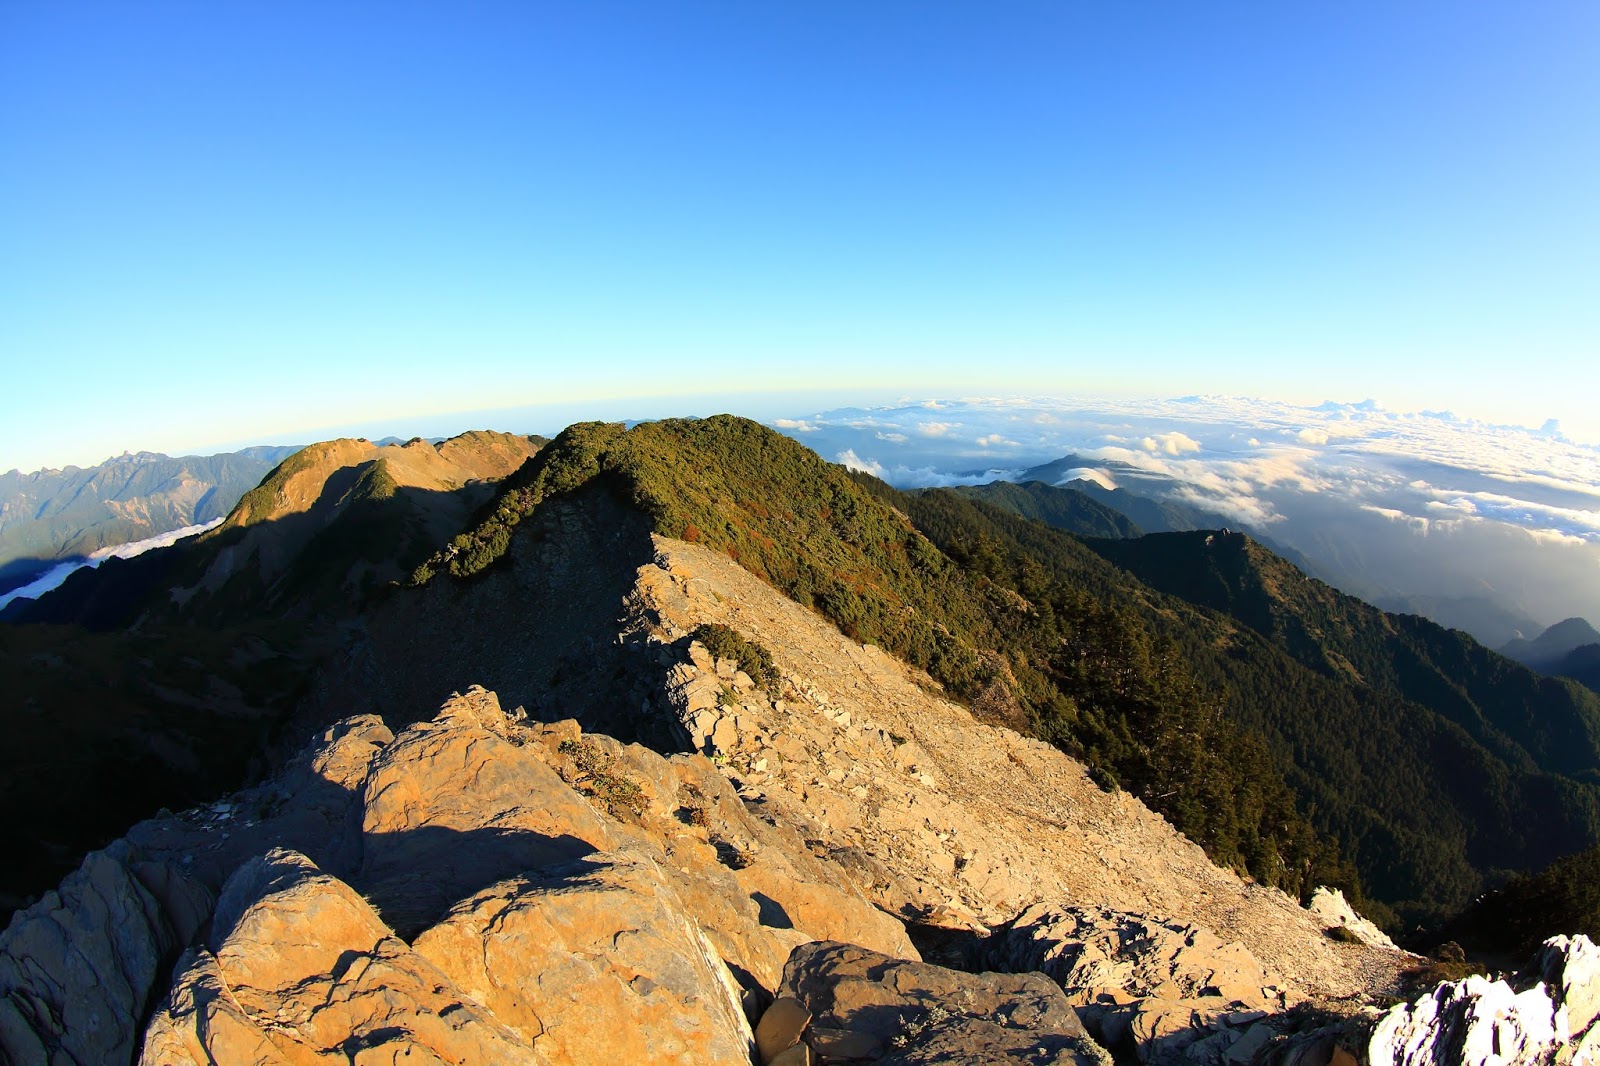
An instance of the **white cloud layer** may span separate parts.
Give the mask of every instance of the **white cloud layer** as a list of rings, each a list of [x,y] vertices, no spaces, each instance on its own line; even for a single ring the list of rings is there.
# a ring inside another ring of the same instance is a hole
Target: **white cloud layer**
[[[28,584],[0,595],[0,609],[16,598],[36,598],[60,586],[73,573],[85,567],[97,567],[108,558],[131,558],[153,549],[170,546],[180,540],[208,530],[220,524],[224,519],[218,518],[208,523],[183,527],[142,540],[97,550],[85,559],[73,559],[59,563]]]
[[[1537,429],[1481,423],[1442,412],[1394,412],[1370,402],[1309,407],[1230,396],[1143,401],[994,398],[908,402],[901,406],[811,414],[786,431],[804,435],[805,443],[903,487],[979,483],[1068,456],[1081,458],[1061,480],[1087,478],[1144,495],[1173,499],[1226,517],[1305,554],[1321,575],[1360,595],[1489,596],[1544,623],[1579,613],[1600,623],[1600,447],[1569,442],[1548,426]]]

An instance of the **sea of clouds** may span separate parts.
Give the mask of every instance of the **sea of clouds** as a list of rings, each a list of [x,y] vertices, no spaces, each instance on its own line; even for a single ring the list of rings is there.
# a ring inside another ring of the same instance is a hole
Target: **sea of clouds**
[[[1145,495],[1168,498],[1223,515],[1305,555],[1320,577],[1365,598],[1483,598],[1539,627],[1576,614],[1600,621],[1600,448],[1567,440],[1552,423],[1538,430],[1462,419],[1447,412],[1393,412],[1370,401],[1305,407],[1264,400],[1209,396],[1159,400],[997,399],[932,400],[775,419],[771,424],[834,460],[875,474],[900,487],[974,484],[1021,477],[1028,468],[1071,455],[1082,460],[1056,482],[1086,477]]]
[[[16,598],[36,598],[60,586],[74,572],[85,567],[97,567],[108,558],[130,558],[156,548],[168,547],[183,539],[217,527],[224,519],[218,518],[207,523],[188,526],[165,532],[149,538],[97,550],[87,557],[63,560],[29,583],[0,595],[0,609]]]

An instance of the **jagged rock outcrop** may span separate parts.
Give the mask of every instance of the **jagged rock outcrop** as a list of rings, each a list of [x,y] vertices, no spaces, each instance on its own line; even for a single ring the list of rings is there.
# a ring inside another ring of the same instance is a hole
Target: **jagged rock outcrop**
[[[699,755],[672,757],[583,733],[574,722],[530,726],[503,712],[494,696],[477,688],[448,702],[435,718],[394,735],[374,716],[358,716],[332,726],[278,779],[206,808],[142,823],[112,849],[92,856],[61,890],[20,914],[0,940],[0,1046],[12,1062],[125,1063],[144,1040],[146,1061],[303,1061],[334,1050],[389,1060],[409,1048],[457,1061],[598,1062],[743,1062],[749,1059],[749,1020],[769,1001],[793,947],[840,934],[903,958],[918,958],[901,922],[870,904],[847,872],[816,858],[793,832],[753,816],[712,763]],[[137,1026],[166,988],[172,985],[143,1038]]]
[[[478,889],[518,873],[560,864],[612,845],[613,839],[600,815],[547,764],[511,739],[510,722],[491,693],[475,690],[447,703],[433,720],[410,726],[375,757],[364,783],[362,801],[362,866],[356,881],[395,927],[410,935],[431,924],[451,905]]]
[[[1397,945],[1372,922],[1355,912],[1339,889],[1324,886],[1316,889],[1307,909],[1322,922],[1326,930],[1333,931],[1338,930],[1364,944],[1396,951],[1400,950]]]
[[[1245,1035],[1244,1028],[1286,1007],[1284,990],[1273,984],[1250,952],[1238,942],[1226,943],[1204,929],[1116,911],[1039,904],[1026,910],[990,941],[985,960],[997,968],[1015,972],[1040,971],[1055,980],[1102,1044],[1114,1048],[1130,1046],[1144,1063],[1217,1060]],[[1205,1040],[1206,1048],[1190,1048]]]
[[[1535,982],[1518,992],[1511,982],[1474,976],[1440,985],[1411,1002],[1395,1006],[1378,1018],[1364,1051],[1369,1066],[1432,1066],[1439,1063],[1491,1063],[1497,1066],[1545,1066],[1570,1063],[1579,1066],[1600,1062],[1600,950],[1585,937],[1561,937],[1547,941],[1528,972]]]
[[[1583,935],[1573,937],[1559,936],[1547,940],[1536,957],[1533,970],[1565,1012],[1568,1031],[1576,1036],[1591,1032],[1600,1018],[1600,948]]]
[[[461,995],[444,974],[395,935],[360,895],[298,853],[274,850],[245,864],[231,877],[218,904],[206,946],[188,951],[180,962],[173,987],[148,1027],[139,1062],[153,1066],[187,1063],[310,1063],[340,1057],[352,1062],[391,1063],[415,1056],[421,1061],[544,1064],[547,1060],[477,1003]]]

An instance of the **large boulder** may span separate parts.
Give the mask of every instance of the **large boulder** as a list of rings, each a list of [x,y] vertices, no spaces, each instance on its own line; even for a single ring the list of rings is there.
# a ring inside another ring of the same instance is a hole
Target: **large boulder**
[[[413,947],[554,1064],[617,1063],[748,1064],[752,1035],[742,1010],[739,986],[650,858],[622,853],[600,853],[567,866],[502,882],[459,903],[442,921],[418,937]]]
[[[796,947],[786,966],[780,994],[796,1001],[813,1015],[803,1038],[814,1052],[829,1059],[860,1058],[897,1066],[938,1063],[1109,1066],[1110,1058],[1089,1036],[1058,987],[1040,974],[966,973],[929,964],[892,958],[857,946],[833,942],[816,942]]]
[[[1589,1032],[1600,1017],[1600,948],[1581,934],[1573,937],[1558,936],[1548,939],[1535,957],[1532,971],[1547,987],[1564,1012],[1568,1032],[1576,1036]]]
[[[433,720],[408,727],[375,758],[365,781],[362,800],[363,865],[356,880],[389,922],[411,936],[439,918],[455,902],[482,888],[526,870],[562,863],[612,845],[613,839],[600,814],[538,757],[510,737],[512,723],[493,694],[476,687],[446,703]]]
[[[130,1061],[139,1042],[138,1025],[161,992],[174,961],[209,916],[215,895],[240,864],[274,845],[301,848],[343,874],[352,871],[360,861],[359,792],[374,754],[394,738],[378,717],[360,715],[328,727],[277,779],[215,804],[138,823],[122,841],[91,855],[59,888],[16,916],[0,939],[0,1049],[15,1062],[105,1063]]]
[[[459,993],[448,977],[395,936],[360,895],[298,853],[278,850],[245,864],[225,885],[206,944],[184,954],[172,989],[146,1029],[141,1064],[175,1066],[185,1063],[273,1064],[342,1061],[387,1065],[413,1057],[420,1062],[478,1062],[544,1064],[545,1060],[517,1034],[494,1021],[482,1006]]]

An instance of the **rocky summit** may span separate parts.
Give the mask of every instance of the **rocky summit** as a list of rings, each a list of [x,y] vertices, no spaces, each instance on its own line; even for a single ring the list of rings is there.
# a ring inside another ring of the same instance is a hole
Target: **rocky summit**
[[[1211,864],[1201,850],[1127,792],[1102,790],[1058,748],[976,719],[923,673],[848,637],[714,550],[657,536],[619,603],[607,667],[631,677],[630,703],[612,714],[658,744],[625,743],[566,719],[540,721],[473,686],[406,724],[353,702],[275,776],[218,802],[141,822],[14,919],[0,938],[0,1057],[13,1064],[190,1063],[1021,1063],[1221,1066],[1592,1062],[1600,1041],[1600,952],[1583,937],[1551,939],[1523,972],[1503,980],[1469,977],[1402,998],[1400,973],[1419,966],[1329,892],[1309,907]],[[762,662],[711,645],[706,626],[735,634]]]

